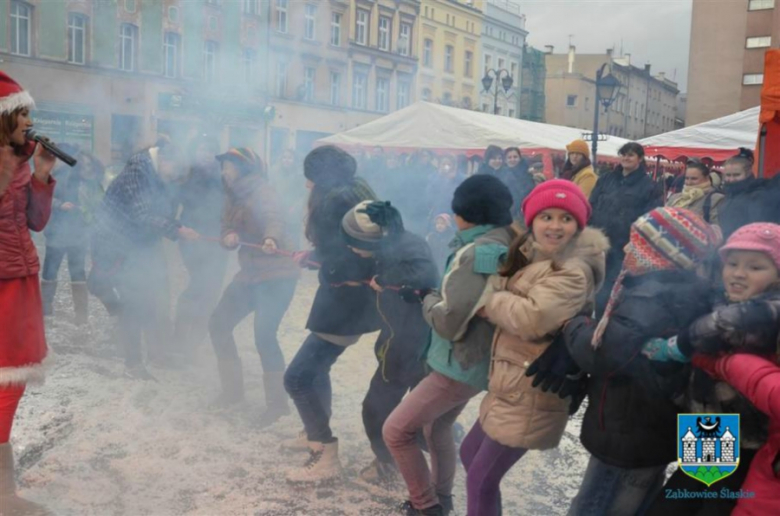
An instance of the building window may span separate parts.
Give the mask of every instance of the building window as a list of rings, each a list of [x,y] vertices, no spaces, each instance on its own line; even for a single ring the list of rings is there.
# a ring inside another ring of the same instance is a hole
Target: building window
[[[510,64],[510,74],[514,81],[517,82],[518,80],[518,75],[517,73],[518,69],[518,65],[515,61]]]
[[[464,75],[467,77],[472,77],[473,51],[466,51],[464,61]]]
[[[179,11],[178,7],[174,6],[169,6],[168,9],[168,20],[173,23],[178,23]]]
[[[390,51],[391,22],[391,19],[387,17],[379,17],[379,29],[378,33],[379,37],[378,42],[378,49],[385,51]]]
[[[242,12],[246,14],[256,15],[260,15],[260,0],[242,0]]]
[[[13,1],[11,5],[11,53],[17,55],[26,56],[30,56],[30,35],[32,11],[31,6],[19,1]]]
[[[423,66],[430,68],[434,65],[432,63],[433,61],[432,57],[433,53],[433,40],[429,39],[424,39],[423,58]]]
[[[746,43],[746,48],[750,49],[759,48],[765,48],[771,46],[771,36],[765,36],[761,37],[751,37],[747,38]]]
[[[499,70],[504,69],[505,67],[505,59],[499,57],[497,61],[497,66]]]
[[[250,48],[244,48],[242,51],[242,65],[244,73],[244,77],[247,84],[254,84],[255,80],[255,72],[257,59],[255,50]]]
[[[408,106],[410,101],[410,83],[406,81],[400,80],[398,81],[397,104],[397,109],[401,109]]]
[[[489,106],[487,103],[483,103],[482,106],[482,112],[486,113],[490,112],[489,110]]]
[[[362,45],[366,45],[368,41],[368,32],[369,16],[369,12],[364,10],[358,9],[356,12],[356,20],[355,43]]]
[[[749,0],[748,9],[750,11],[762,10],[769,9],[773,9],[775,6],[775,0]]]
[[[448,106],[452,106],[452,93],[450,92],[445,92],[443,96],[442,101],[441,103]]]
[[[135,71],[135,53],[137,34],[137,27],[133,24],[123,23],[120,28],[119,68],[124,71]]]
[[[286,97],[287,86],[288,66],[288,62],[279,60],[281,61],[277,61],[276,72],[276,96],[282,98]]]
[[[764,78],[764,74],[763,73],[759,74],[743,74],[743,85],[759,85],[763,84]]]
[[[210,31],[214,31],[218,30],[218,20],[216,16],[209,16],[208,19],[208,27]]]
[[[276,0],[276,31],[283,33],[288,33],[288,0]]]
[[[445,71],[451,73],[454,71],[454,47],[451,45],[445,45]]]
[[[205,41],[204,46],[204,53],[203,57],[204,69],[203,74],[204,78],[207,82],[211,82],[216,78],[217,70],[217,64],[218,44],[214,41]]]
[[[568,95],[567,97],[567,101],[566,103],[567,107],[575,107],[577,104],[577,95]]]
[[[409,56],[412,43],[412,25],[407,23],[401,23],[400,27],[398,44],[398,48],[399,54],[405,56]]]
[[[367,106],[366,97],[367,99],[367,74],[356,71],[353,74],[353,89],[352,108],[365,110]]]
[[[70,13],[68,19],[68,62],[74,64],[85,64],[85,57],[87,21],[87,17],[83,15],[74,13]]]
[[[305,19],[304,34],[304,38],[308,40],[316,40],[316,23],[317,7],[313,5],[307,4],[305,7]]]
[[[386,78],[377,77],[376,96],[376,111],[381,112],[389,112],[389,80]]]
[[[516,115],[516,113],[515,109],[511,109],[511,107],[508,111],[508,116],[511,118],[516,118],[515,113]]]
[[[331,71],[330,76],[330,104],[334,106],[339,106],[341,103],[340,95],[341,93],[341,75],[339,72]]]
[[[171,32],[166,32],[164,36],[163,48],[164,66],[164,76],[170,78],[174,78],[178,77],[179,61],[180,37],[178,34]]]
[[[432,93],[430,89],[425,87],[422,91],[422,100],[426,101],[430,101],[431,99]]]
[[[341,29],[342,13],[332,13],[331,22],[331,37],[330,41],[331,45],[336,46],[341,46]]]
[[[304,67],[303,99],[308,102],[314,101],[316,69],[312,67]]]
[[[485,72],[492,68],[492,55],[488,54],[485,54],[485,62],[484,66]]]

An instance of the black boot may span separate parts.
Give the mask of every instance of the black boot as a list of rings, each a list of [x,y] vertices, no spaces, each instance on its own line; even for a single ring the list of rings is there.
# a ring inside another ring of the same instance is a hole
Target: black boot
[[[435,505],[431,507],[423,509],[415,509],[410,501],[406,501],[401,507],[402,514],[406,516],[444,516],[445,512],[440,504]]]
[[[284,387],[284,372],[269,372],[263,374],[263,380],[265,391],[266,409],[260,417],[258,427],[263,428],[269,426],[282,417],[290,414],[288,397]]]
[[[53,302],[57,288],[57,281],[41,280],[41,292],[44,316],[49,316],[53,315]]]

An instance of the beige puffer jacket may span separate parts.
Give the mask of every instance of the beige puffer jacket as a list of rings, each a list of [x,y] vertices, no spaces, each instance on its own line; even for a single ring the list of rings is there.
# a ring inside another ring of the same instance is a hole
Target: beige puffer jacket
[[[494,440],[506,446],[530,449],[550,449],[558,445],[567,422],[569,400],[531,387],[532,378],[525,376],[526,369],[551,344],[554,334],[570,319],[592,306],[596,292],[602,285],[605,272],[605,254],[609,247],[608,238],[597,229],[587,228],[570,242],[566,249],[554,257],[544,256],[531,237],[520,249],[532,262],[507,281],[494,277],[496,281],[506,281],[504,288],[490,297],[485,307],[489,320],[497,325],[494,335],[488,393],[483,399],[480,409],[480,423],[486,434]]]

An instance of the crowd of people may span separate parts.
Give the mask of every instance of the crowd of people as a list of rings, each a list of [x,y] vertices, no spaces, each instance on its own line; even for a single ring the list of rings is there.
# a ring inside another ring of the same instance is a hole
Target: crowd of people
[[[40,379],[47,354],[44,315],[50,315],[61,262],[67,257],[76,322],[87,325],[89,291],[115,319],[128,380],[157,381],[147,366],[180,367],[207,336],[212,343],[221,390],[210,405],[218,410],[244,400],[243,367],[232,332],[247,315],[254,314],[254,339],[262,364],[266,406],[258,427],[268,426],[291,413],[290,398],[304,428],[279,445],[282,452],[309,454],[285,475],[295,485],[328,482],[342,476],[338,439],[332,429],[331,367],[363,335],[375,333],[376,369],[362,405],[362,419],[374,460],[360,472],[360,481],[381,488],[404,483],[409,493],[401,515],[452,515],[458,457],[465,469],[468,516],[494,516],[502,513],[501,480],[529,451],[557,448],[569,419],[587,399],[580,438],[591,457],[569,515],[700,514],[770,515],[780,511],[780,184],[754,177],[752,153],[744,150],[724,163],[721,188],[712,183],[714,172],[702,162],[688,161],[680,191],[648,175],[642,145],[628,142],[620,151],[620,165],[597,176],[584,141],[571,142],[558,178],[542,180],[519,149],[490,146],[479,160],[422,152],[401,158],[377,148],[359,161],[343,149],[325,145],[308,152],[300,168],[290,151],[270,171],[252,148],[233,148],[221,153],[217,139],[201,135],[184,147],[165,137],[131,157],[122,171],[107,186],[99,160],[84,150],[72,149],[80,160],[75,168],[55,167],[55,157],[26,139],[33,98],[14,81],[0,72],[0,511],[31,515],[42,508],[16,495],[10,435],[14,415],[26,384]],[[742,422],[738,471],[710,488],[678,470],[667,480],[666,468],[677,459],[677,414],[738,413]],[[276,333],[293,297],[302,269],[317,271],[318,284],[306,324],[307,335],[291,362],[286,365]],[[176,240],[190,279],[171,316],[163,239]],[[484,393],[477,417],[458,449],[452,429],[468,402]],[[745,497],[696,496],[683,500],[666,498],[662,487],[717,494],[720,488],[753,494]],[[46,242],[42,278],[30,231],[45,230]],[[239,272],[223,291],[229,251],[237,251]]]

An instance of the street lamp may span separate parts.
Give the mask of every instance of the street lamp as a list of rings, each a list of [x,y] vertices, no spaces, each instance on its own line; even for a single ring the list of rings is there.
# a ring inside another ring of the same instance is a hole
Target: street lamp
[[[489,94],[495,78],[496,82],[494,92],[494,108],[493,113],[498,115],[498,105],[497,103],[499,91],[499,79],[505,95],[507,95],[513,84],[513,79],[509,71],[505,69],[488,69],[481,81],[485,92]]]
[[[596,74],[596,88],[594,122],[594,127],[592,137],[592,162],[595,166],[596,162],[599,133],[599,105],[603,106],[606,114],[608,109],[614,101],[621,86],[619,80],[610,73],[605,76],[603,76],[608,64],[604,63]]]

